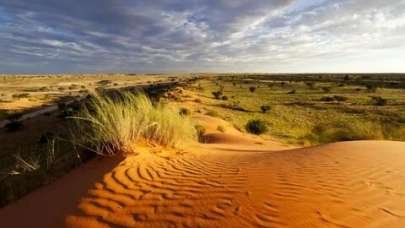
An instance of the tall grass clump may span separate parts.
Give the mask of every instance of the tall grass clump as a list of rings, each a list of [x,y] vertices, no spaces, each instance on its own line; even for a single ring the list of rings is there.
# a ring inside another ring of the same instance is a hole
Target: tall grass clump
[[[183,141],[194,138],[196,134],[194,127],[188,117],[180,115],[177,111],[160,103],[154,104],[143,94],[135,94],[124,92],[113,96],[94,96],[90,101],[74,119],[76,123],[76,127],[74,132],[75,142],[102,155],[114,155],[118,153],[128,153],[137,152],[135,147],[137,143],[145,143],[172,147],[176,147]]]

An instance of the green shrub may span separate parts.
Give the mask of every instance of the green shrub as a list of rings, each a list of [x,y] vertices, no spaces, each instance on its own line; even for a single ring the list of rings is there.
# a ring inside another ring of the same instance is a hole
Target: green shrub
[[[197,134],[198,140],[199,142],[203,143],[205,142],[204,137],[204,136],[206,132],[206,128],[201,125],[195,125],[195,129]]]
[[[266,133],[268,131],[268,127],[266,122],[261,120],[249,120],[245,127],[247,131],[247,132],[258,135]]]
[[[377,96],[372,96],[371,99],[371,104],[378,106],[383,106],[387,104],[387,100],[381,97]]]
[[[17,99],[23,98],[27,98],[31,95],[28,93],[21,93],[17,94],[13,94],[12,97],[15,98],[19,98]]]
[[[322,87],[322,91],[325,93],[330,93],[331,91],[331,87]]]
[[[268,105],[262,105],[260,108],[262,112],[262,113],[266,113],[272,108]]]
[[[249,86],[249,91],[253,93],[256,91],[256,87],[252,86],[250,88]]]
[[[342,96],[336,95],[334,96],[333,96],[336,101],[347,101],[348,99],[349,98]]]
[[[118,153],[130,153],[136,151],[136,143],[143,143],[143,142],[173,147],[178,146],[181,142],[189,140],[194,138],[196,133],[190,119],[180,115],[174,110],[160,103],[153,105],[149,98],[142,94],[135,95],[131,93],[126,92],[118,94],[116,97],[97,96],[91,100],[87,106],[82,109],[78,116],[74,117],[76,124],[73,135],[75,144],[84,145],[99,154],[104,155],[114,155]]]
[[[220,99],[222,95],[222,91],[214,91],[216,92],[212,92],[212,96],[213,95],[215,99]]]
[[[191,111],[189,109],[185,108],[180,108],[179,114],[183,116],[187,116],[191,114]]]
[[[206,115],[214,117],[219,117],[220,116],[218,112],[213,110],[209,110],[206,114]]]
[[[225,128],[223,126],[219,125],[218,127],[217,125],[217,130],[221,132],[225,132]]]

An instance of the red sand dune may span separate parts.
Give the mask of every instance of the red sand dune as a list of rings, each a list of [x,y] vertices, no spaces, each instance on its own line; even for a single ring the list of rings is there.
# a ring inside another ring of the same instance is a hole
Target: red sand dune
[[[74,171],[51,185],[44,187],[13,204],[0,210],[0,220],[3,227],[202,227],[405,227],[405,142],[357,141],[332,144],[310,148],[276,151],[268,145],[250,144],[211,144],[190,146],[184,153],[164,152],[155,154],[145,152],[138,155],[125,158],[95,160]]]

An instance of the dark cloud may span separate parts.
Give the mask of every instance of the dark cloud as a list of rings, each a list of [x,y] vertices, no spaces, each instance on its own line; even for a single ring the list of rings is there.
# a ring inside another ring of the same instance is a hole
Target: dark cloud
[[[7,72],[100,71],[137,71],[192,70],[204,71],[219,70],[283,70],[292,61],[304,65],[306,60],[320,58],[350,55],[378,48],[383,49],[403,47],[405,22],[403,13],[405,9],[404,1],[361,0],[357,1],[339,0],[315,0],[310,2],[305,0],[190,0],[119,1],[115,0],[58,1],[50,0],[0,0],[0,71]]]

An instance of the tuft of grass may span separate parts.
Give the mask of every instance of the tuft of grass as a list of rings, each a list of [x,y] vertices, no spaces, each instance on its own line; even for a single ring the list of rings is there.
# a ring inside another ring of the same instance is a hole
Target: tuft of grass
[[[101,96],[96,96],[90,100],[89,104],[81,110],[78,116],[74,117],[76,128],[73,136],[76,143],[94,151],[99,154],[109,156],[121,153],[132,153],[136,151],[136,143],[143,143],[156,144],[164,146],[175,147],[185,140],[190,140],[195,138],[196,132],[190,119],[185,116],[180,115],[177,111],[161,103],[153,104],[150,99],[143,94],[135,94],[125,92],[117,94],[115,97]]]

